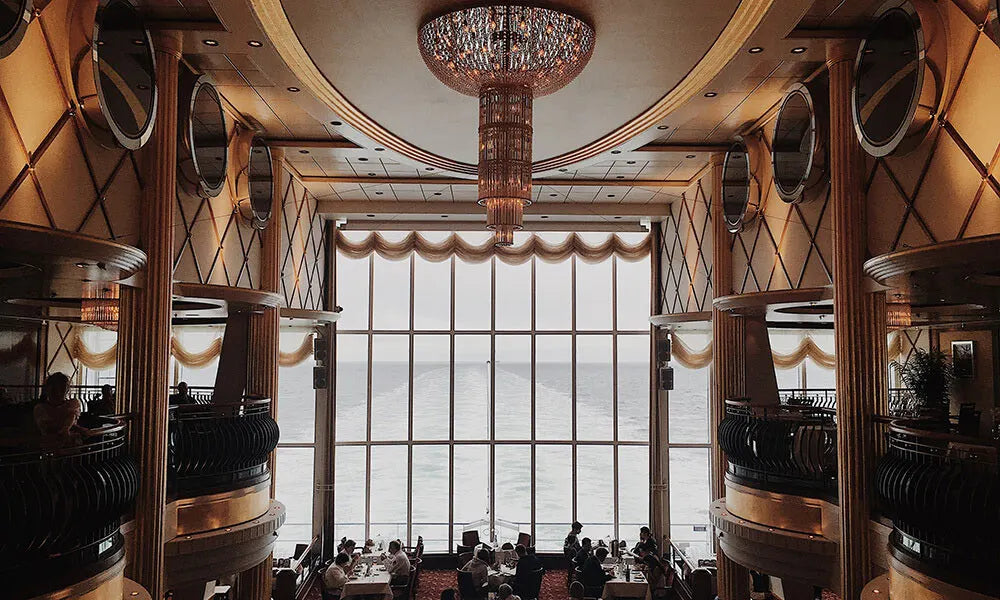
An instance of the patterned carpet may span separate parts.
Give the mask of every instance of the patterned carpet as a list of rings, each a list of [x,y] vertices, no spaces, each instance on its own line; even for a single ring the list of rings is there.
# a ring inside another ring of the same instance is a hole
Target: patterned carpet
[[[454,570],[425,570],[421,575],[418,589],[417,600],[440,600],[441,592],[448,588],[457,588],[456,576]],[[566,588],[566,575],[565,570],[547,571],[543,581],[539,600],[570,600]],[[306,600],[321,600],[321,595],[317,586],[306,596]],[[823,594],[823,600],[839,600],[836,595],[824,589]]]

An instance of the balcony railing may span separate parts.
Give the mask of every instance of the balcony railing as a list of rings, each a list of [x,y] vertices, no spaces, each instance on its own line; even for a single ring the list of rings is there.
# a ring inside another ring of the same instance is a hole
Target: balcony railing
[[[836,409],[836,390],[832,388],[785,388],[778,391],[779,400],[780,404],[795,405],[805,405],[834,410]],[[907,417],[912,410],[913,401],[909,390],[905,388],[889,388],[888,395],[889,414],[898,417]]]
[[[269,478],[267,459],[276,446],[279,438],[278,425],[270,414],[270,399],[247,397],[240,401],[220,403],[188,404],[170,407],[169,452],[168,472],[171,489],[180,497],[208,494],[252,486]]]
[[[836,502],[837,496],[836,475],[836,428],[833,411],[827,408],[792,405],[765,405],[736,400],[728,400],[726,414],[718,428],[719,443],[728,457],[728,476],[734,481],[748,486],[775,492],[819,497]]]
[[[1000,554],[997,550],[997,537],[1000,530],[1000,476],[998,470],[996,446],[985,440],[955,435],[947,431],[931,431],[924,422],[897,420],[888,427],[888,450],[877,466],[876,478],[881,504],[894,523],[889,545],[896,558],[931,576],[991,596],[1000,596]]]
[[[123,515],[130,511],[138,486],[137,466],[127,452],[125,423],[117,419],[103,419],[104,424],[91,429],[83,438],[58,447],[50,447],[39,440],[19,439],[16,449],[0,449],[0,554],[0,577],[4,582],[3,597],[29,597],[68,585],[97,573],[118,561],[124,553],[124,542],[120,530]]]

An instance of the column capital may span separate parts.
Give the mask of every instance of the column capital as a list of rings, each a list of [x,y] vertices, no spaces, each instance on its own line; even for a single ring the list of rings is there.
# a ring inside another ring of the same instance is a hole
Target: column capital
[[[828,68],[836,64],[843,62],[853,62],[856,58],[859,45],[858,40],[850,39],[827,39],[825,47],[826,53],[826,63]]]
[[[179,60],[182,56],[183,42],[183,38],[180,31],[170,30],[155,30],[150,32],[153,44],[153,48],[154,52],[172,56]]]

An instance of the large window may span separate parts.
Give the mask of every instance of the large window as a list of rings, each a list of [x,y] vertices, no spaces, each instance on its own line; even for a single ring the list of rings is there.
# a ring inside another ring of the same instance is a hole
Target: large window
[[[572,520],[583,521],[591,538],[630,536],[649,520],[649,259],[631,262],[615,257],[591,264],[575,257],[551,264],[535,258],[517,266],[495,259],[475,264],[453,256],[435,263],[414,255],[394,262],[376,254],[352,259],[338,252],[336,263],[336,304],[345,307],[336,338],[336,418],[334,504],[335,537],[399,539],[412,544],[421,535],[429,552],[453,549],[464,530],[479,529],[481,539],[515,541],[519,532],[532,534],[539,551],[558,550]],[[488,241],[488,232],[460,234],[477,245]],[[585,240],[593,245],[607,239],[608,234],[590,234]],[[559,243],[567,234],[543,234],[546,241]],[[449,234],[438,232],[423,235],[437,242]],[[339,232],[355,241],[368,233]],[[631,244],[645,234],[621,234]],[[401,240],[402,232],[387,232],[383,237]],[[519,234],[514,243],[524,243],[528,234]]]

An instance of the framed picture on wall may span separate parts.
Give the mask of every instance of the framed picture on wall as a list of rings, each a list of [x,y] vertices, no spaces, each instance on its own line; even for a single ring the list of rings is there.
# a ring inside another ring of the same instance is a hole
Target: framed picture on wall
[[[954,341],[951,343],[954,377],[964,379],[972,379],[975,375],[975,364],[974,341]]]

